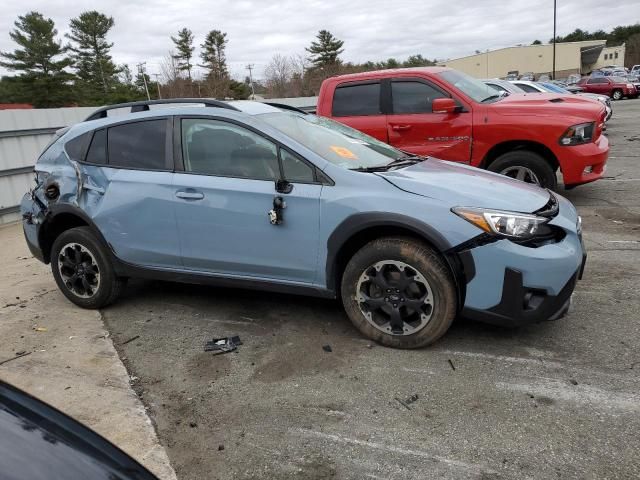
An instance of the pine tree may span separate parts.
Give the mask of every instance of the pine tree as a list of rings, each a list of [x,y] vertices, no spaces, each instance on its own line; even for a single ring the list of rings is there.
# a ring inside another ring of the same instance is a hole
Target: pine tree
[[[200,55],[203,61],[200,66],[207,69],[206,83],[209,91],[209,95],[215,98],[226,98],[229,88],[229,77],[226,64],[226,60],[225,49],[228,42],[226,38],[227,34],[218,30],[212,30],[207,35],[203,44],[201,45],[202,51]]]
[[[226,63],[226,58],[225,51],[228,41],[226,38],[227,34],[217,30],[211,30],[205,38],[205,42],[201,45],[202,51],[200,55],[204,63],[200,66],[205,68],[210,71],[208,75],[218,79],[224,78],[228,75]]]
[[[191,59],[195,50],[193,46],[193,41],[194,39],[192,31],[187,28],[183,28],[178,33],[177,37],[170,36],[175,45],[178,53],[172,56],[177,60],[178,70],[187,72],[189,80],[192,80],[191,71],[193,66],[191,63]]]
[[[308,59],[313,63],[315,67],[323,67],[340,63],[339,55],[344,51],[342,48],[344,42],[339,40],[326,30],[320,30],[316,37],[318,41],[313,41],[309,47],[304,49],[312,55]]]
[[[109,31],[114,25],[114,19],[96,11],[88,11],[83,13],[78,17],[71,20],[70,25],[71,33],[66,36],[73,43],[68,47],[73,53],[77,75],[89,90],[108,92],[111,86],[117,82],[118,69],[114,63],[109,52],[114,43],[107,42],[106,37]]]
[[[62,106],[69,102],[71,93],[69,83],[72,75],[64,70],[73,63],[69,58],[64,56],[66,50],[56,38],[57,32],[53,20],[45,17],[39,12],[32,11],[18,18],[14,23],[16,28],[8,34],[19,47],[12,52],[0,52],[0,57],[6,60],[0,62],[1,66],[13,71],[20,72],[18,89],[22,98],[37,107],[51,107]]]

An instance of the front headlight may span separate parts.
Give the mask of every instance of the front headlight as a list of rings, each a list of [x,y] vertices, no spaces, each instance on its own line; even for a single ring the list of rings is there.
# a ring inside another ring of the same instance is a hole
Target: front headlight
[[[548,218],[523,213],[464,207],[453,207],[452,212],[488,233],[495,234],[506,237],[513,238],[524,239],[533,237],[539,234],[549,220]]]
[[[592,140],[595,127],[595,123],[593,122],[575,125],[567,129],[567,130],[559,140],[560,145],[567,146],[577,145],[581,144],[588,143]]]

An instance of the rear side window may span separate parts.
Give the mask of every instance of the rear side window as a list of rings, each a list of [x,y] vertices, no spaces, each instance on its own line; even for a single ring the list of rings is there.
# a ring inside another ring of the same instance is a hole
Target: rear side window
[[[93,135],[88,152],[87,153],[85,161],[89,163],[102,165],[107,163],[106,144],[106,129],[97,130]]]
[[[115,126],[108,129],[108,147],[109,165],[115,167],[151,170],[166,170],[166,135],[167,123],[165,119],[131,123]]]
[[[425,113],[432,113],[432,101],[437,98],[447,98],[447,96],[434,87],[425,83],[414,81],[394,81],[392,84],[392,95],[393,113],[398,114]]]
[[[598,77],[594,77],[596,78],[591,78],[586,82],[589,84],[601,84],[608,83],[608,81],[606,78]]]
[[[84,161],[85,155],[86,153],[92,138],[92,132],[88,132],[77,137],[65,143],[65,150],[70,159],[77,161]]]
[[[340,86],[335,90],[332,109],[332,115],[337,117],[346,116],[357,116],[376,115],[381,114],[380,103],[380,83],[370,83],[368,84],[350,85]]]

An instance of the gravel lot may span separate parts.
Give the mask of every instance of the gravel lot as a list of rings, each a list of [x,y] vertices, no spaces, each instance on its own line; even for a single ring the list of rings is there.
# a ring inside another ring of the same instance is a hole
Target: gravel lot
[[[372,345],[353,328],[337,302],[284,295],[133,280],[120,302],[103,312],[105,322],[131,374],[137,378],[134,387],[147,406],[180,479],[319,478],[363,479],[474,478],[541,478],[619,479],[640,477],[639,433],[640,429],[640,141],[640,99],[614,102],[615,113],[607,128],[612,147],[606,179],[563,193],[577,205],[583,218],[589,258],[584,278],[577,287],[572,313],[561,321],[508,330],[459,320],[435,346],[417,351],[399,351]],[[214,356],[202,350],[206,339],[237,334],[245,341],[237,353]],[[405,407],[400,403],[414,394],[419,398]],[[333,348],[329,354],[321,348],[327,343]]]

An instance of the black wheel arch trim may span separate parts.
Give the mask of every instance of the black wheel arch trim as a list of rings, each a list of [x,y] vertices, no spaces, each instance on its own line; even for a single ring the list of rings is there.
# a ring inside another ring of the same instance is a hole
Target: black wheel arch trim
[[[53,242],[46,248],[47,244],[44,240],[48,232],[48,226],[52,224],[56,218],[63,214],[69,214],[77,217],[88,226],[111,255],[115,258],[115,255],[110,245],[106,240],[90,216],[80,208],[74,205],[68,204],[56,204],[49,207],[44,220],[38,230],[38,241],[45,263],[49,263],[50,259],[50,248]]]
[[[327,257],[325,269],[327,289],[334,292],[339,292],[337,281],[339,255],[342,248],[356,235],[368,229],[381,227],[383,228],[396,227],[404,230],[408,230],[430,243],[444,258],[453,274],[458,294],[458,303],[461,308],[464,303],[466,285],[475,274],[472,254],[462,254],[449,243],[440,232],[431,226],[414,218],[399,214],[384,212],[369,212],[365,213],[359,213],[349,216],[338,225],[329,237],[327,243]]]

